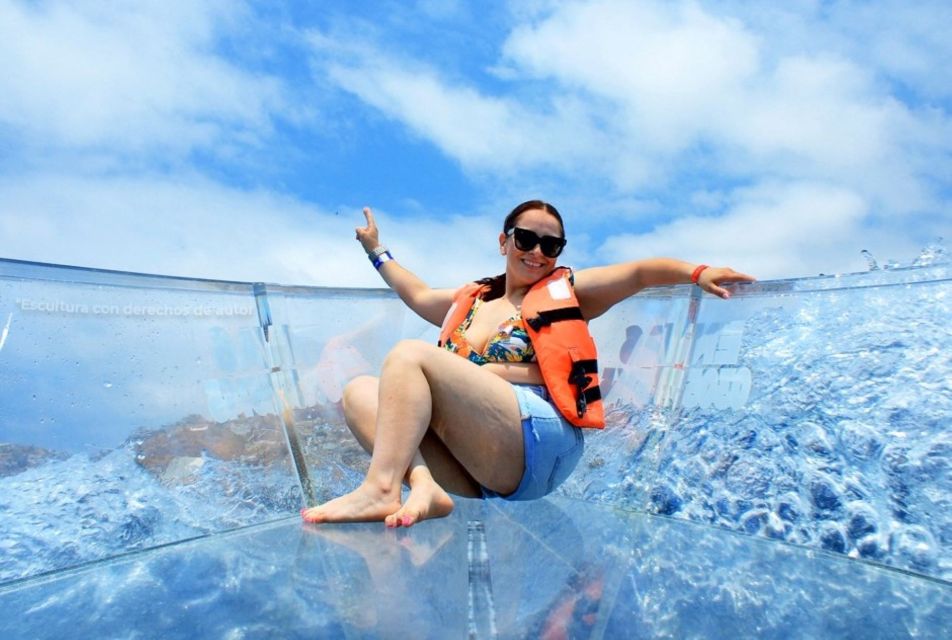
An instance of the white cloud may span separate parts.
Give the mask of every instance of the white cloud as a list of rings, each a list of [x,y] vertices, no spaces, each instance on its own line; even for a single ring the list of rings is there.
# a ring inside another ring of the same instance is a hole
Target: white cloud
[[[755,0],[738,0],[718,3],[718,9],[740,18],[772,43],[771,49],[780,52],[822,50],[860,61],[889,82],[894,82],[903,90],[932,99],[952,97],[952,66],[941,62],[952,59],[952,40],[948,36],[949,26],[952,22],[952,6],[946,0],[922,0],[912,3],[901,0],[878,0],[872,3],[861,0],[836,0],[829,2],[766,3]]]
[[[923,239],[924,228],[943,230],[934,218],[945,209],[941,185],[947,186],[952,123],[944,109],[918,103],[900,90],[906,69],[917,83],[927,60],[935,64],[949,48],[923,17],[949,14],[937,5],[920,12],[891,3],[886,11],[845,1],[823,11],[808,3],[779,9],[748,3],[716,5],[692,3],[602,1],[555,3],[520,15],[491,71],[506,88],[492,95],[474,78],[449,80],[452,71],[402,58],[395,46],[354,48],[325,37],[320,55],[329,55],[331,80],[391,118],[396,119],[467,167],[514,185],[535,171],[549,170],[569,181],[567,193],[610,201],[663,193],[667,202],[694,204],[716,219],[675,218],[676,213],[645,212],[661,220],[649,234],[608,241],[606,249],[619,259],[658,252],[710,254],[728,262],[746,261],[762,274],[777,276],[863,268],[857,250],[876,243],[908,256]],[[890,47],[902,52],[901,59],[888,63],[874,25],[886,28]],[[699,245],[689,230],[701,222],[711,231]],[[861,26],[849,23],[850,8],[858,10]],[[606,177],[614,193],[597,193]],[[680,198],[673,190],[682,183],[691,185]],[[923,85],[923,95],[936,95],[936,89]],[[888,24],[891,10],[896,10],[897,24]],[[587,228],[598,228],[599,220],[588,220]]]
[[[331,62],[325,70],[330,80],[389,117],[404,123],[411,131],[435,144],[448,155],[471,169],[496,172],[539,167],[555,167],[564,171],[584,158],[594,157],[596,142],[602,138],[587,119],[588,115],[575,98],[564,100],[547,111],[539,105],[523,106],[517,98],[488,96],[470,86],[452,83],[441,77],[438,71],[426,65],[413,62],[396,63],[388,59],[387,53],[366,48],[359,57],[343,62]]]
[[[764,279],[783,277],[816,275],[819,271],[855,271],[863,269],[862,261],[853,243],[855,231],[869,206],[859,194],[843,188],[820,183],[764,183],[754,187],[738,190],[726,213],[717,217],[683,216],[643,234],[621,235],[608,239],[598,253],[608,262],[659,255],[665,255],[716,265],[727,265]]]
[[[950,41],[943,28],[951,11],[943,4],[832,2],[776,6],[746,2],[551,2],[543,0],[508,9],[516,25],[482,76],[451,67],[458,54],[410,60],[384,22],[364,38],[310,32],[312,62],[322,82],[300,90],[324,101],[325,80],[458,161],[481,188],[482,200],[507,200],[515,192],[552,197],[570,216],[570,259],[583,263],[664,253],[737,265],[764,277],[860,268],[857,249],[880,244],[878,255],[909,256],[927,236],[945,231],[952,124],[948,115]],[[229,187],[191,173],[204,170],[191,154],[234,158],[271,135],[275,120],[298,112],[286,68],[268,64],[248,6],[229,2],[151,1],[120,3],[0,0],[0,131],[12,152],[0,185],[0,256],[219,278],[333,285],[381,285],[351,238],[361,202],[339,217],[267,185],[258,190]],[[382,227],[401,261],[442,287],[500,270],[493,251],[499,219],[457,217],[450,222],[423,217],[390,219],[383,213]],[[418,6],[444,28],[468,9],[424,1]],[[606,230],[633,229],[590,252]],[[262,185],[269,178],[235,172],[235,182]],[[365,133],[359,108],[346,135]],[[273,153],[323,153],[316,146]],[[429,206],[425,193],[400,194]],[[610,210],[599,218],[577,212]],[[486,238],[485,245],[455,239]]]
[[[354,238],[354,228],[364,222],[357,206],[332,214],[288,196],[270,192],[233,189],[202,179],[114,178],[80,179],[72,177],[22,177],[0,181],[0,257],[182,276],[306,285],[385,287]],[[498,221],[482,218],[392,220],[383,212],[377,214],[383,241],[389,245],[400,262],[437,286],[451,287],[476,278],[497,273],[502,267],[495,250]],[[472,242],[463,238],[484,238],[485,242]]]
[[[794,178],[837,178],[854,185],[885,162],[895,173],[897,156],[904,159],[903,137],[932,123],[918,123],[918,117],[876,83],[874,72],[839,54],[798,48],[788,51],[774,48],[770,33],[756,32],[736,18],[714,15],[692,2],[669,3],[604,1],[589,3],[570,3],[540,23],[515,29],[504,47],[510,64],[532,76],[549,80],[556,87],[590,96],[593,108],[605,109],[605,99],[612,107],[591,117],[604,122],[626,154],[650,162],[671,162],[682,152],[697,146],[713,147],[727,175],[755,176],[779,172]],[[677,174],[677,166],[667,166],[668,178]]]
[[[779,177],[794,180],[835,180],[869,195],[879,210],[914,210],[931,204],[927,178],[943,174],[930,161],[948,150],[949,119],[944,113],[909,107],[878,80],[878,66],[829,36],[810,45],[777,36],[756,8],[745,6],[730,17],[692,3],[602,1],[562,3],[513,29],[492,72],[509,86],[499,95],[489,95],[474,78],[450,81],[439,67],[401,58],[397,45],[354,44],[320,35],[313,42],[333,82],[429,141],[468,167],[499,176],[545,168],[568,176],[608,176],[620,192],[666,188],[695,166],[698,148],[712,161],[704,167],[711,181]],[[800,34],[823,17],[773,11]]]
[[[712,103],[717,105],[725,94],[732,93],[756,71],[759,62],[757,39],[734,20],[717,20],[694,5],[615,2],[570,3],[539,24],[516,28],[505,44],[503,51],[512,64],[533,76],[557,82],[557,88],[577,89],[616,102],[612,128],[626,133],[627,142],[638,142],[638,152],[669,152],[684,147],[706,128]]]
[[[250,72],[228,61],[216,51],[219,37],[244,18],[244,6],[234,3],[205,3],[156,1],[128,3],[68,2],[29,3],[6,0],[0,2],[0,89],[0,122],[17,129],[18,135],[43,148],[100,148],[109,153],[171,151],[186,152],[196,148],[221,151],[215,147],[252,142],[268,132],[275,113],[291,111],[277,78]]]

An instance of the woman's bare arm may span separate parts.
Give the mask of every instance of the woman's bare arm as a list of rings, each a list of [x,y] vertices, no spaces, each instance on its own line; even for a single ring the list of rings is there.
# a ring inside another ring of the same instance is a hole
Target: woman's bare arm
[[[647,287],[689,283],[693,272],[699,265],[669,258],[652,258],[612,265],[583,269],[575,272],[575,288],[584,317],[589,320],[601,315],[617,303]],[[753,282],[755,278],[726,267],[707,267],[701,273],[697,284],[704,290],[725,299],[729,297],[729,292],[719,285],[732,282]]]
[[[452,303],[455,290],[449,289],[433,289],[414,274],[393,260],[389,260],[381,265],[379,272],[388,286],[394,290],[404,302],[418,315],[432,324],[440,326]],[[356,228],[356,237],[368,253],[380,246],[379,233],[371,209],[367,206],[363,210],[368,226]]]

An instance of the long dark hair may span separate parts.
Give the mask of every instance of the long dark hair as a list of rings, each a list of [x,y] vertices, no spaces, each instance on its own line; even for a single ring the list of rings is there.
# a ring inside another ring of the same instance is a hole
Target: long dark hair
[[[555,217],[559,224],[562,236],[565,237],[564,222],[559,212],[553,205],[541,200],[529,200],[518,205],[506,216],[503,226],[503,233],[507,233],[515,227],[517,218],[523,213],[528,210],[536,209],[544,211]],[[483,278],[476,282],[481,285],[488,285],[489,289],[482,297],[486,302],[500,297],[505,294],[506,280],[505,273],[496,276]]]

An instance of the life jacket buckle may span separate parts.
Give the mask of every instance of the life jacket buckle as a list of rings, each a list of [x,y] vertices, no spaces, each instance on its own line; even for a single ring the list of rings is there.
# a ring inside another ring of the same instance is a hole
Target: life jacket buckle
[[[577,402],[577,414],[579,418],[583,417],[587,410],[587,399],[583,391],[579,396]]]
[[[588,386],[593,382],[594,378],[585,374],[588,372],[586,367],[587,363],[583,361],[574,361],[568,380],[572,384],[576,386],[577,390],[577,398],[576,405],[578,417],[582,418],[587,410],[587,399],[585,391]]]

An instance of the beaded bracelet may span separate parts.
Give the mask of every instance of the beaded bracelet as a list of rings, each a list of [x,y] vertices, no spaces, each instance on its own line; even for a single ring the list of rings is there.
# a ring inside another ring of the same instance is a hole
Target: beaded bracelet
[[[699,286],[699,278],[702,272],[710,266],[702,264],[696,267],[693,271],[690,277],[691,282]]]

